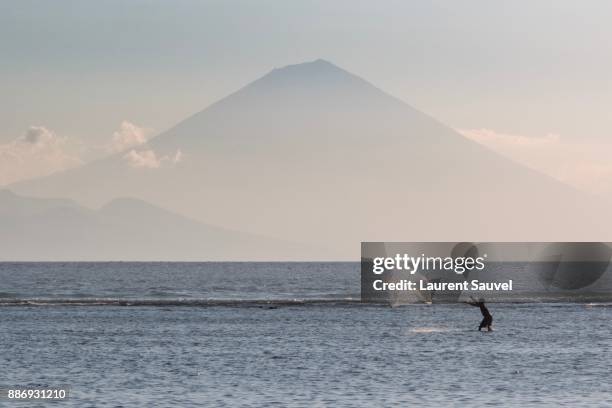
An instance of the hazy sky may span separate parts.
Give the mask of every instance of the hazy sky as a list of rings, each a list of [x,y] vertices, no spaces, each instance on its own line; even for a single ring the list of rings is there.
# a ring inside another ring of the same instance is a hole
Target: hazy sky
[[[608,143],[612,129],[612,23],[612,3],[608,1],[515,1],[509,2],[471,1],[160,1],[0,1],[0,142],[5,144],[23,136],[33,126],[76,144],[83,143],[103,149],[123,127],[122,122],[133,124],[154,135],[276,67],[321,58],[337,64],[455,128],[473,132],[478,129],[513,137],[558,138],[565,143]]]

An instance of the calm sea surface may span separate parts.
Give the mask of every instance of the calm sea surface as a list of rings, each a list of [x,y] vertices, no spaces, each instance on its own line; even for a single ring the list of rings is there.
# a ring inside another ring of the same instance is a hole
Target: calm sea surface
[[[70,385],[71,395],[68,401],[39,404],[43,406],[314,406],[386,406],[394,404],[426,406],[612,406],[612,306],[578,304],[490,304],[495,330],[492,334],[475,331],[481,318],[478,309],[464,305],[413,305],[394,308],[359,304],[359,265],[355,263],[195,263],[5,264],[0,264],[0,387],[34,388]],[[37,406],[31,402],[1,401],[0,406]]]

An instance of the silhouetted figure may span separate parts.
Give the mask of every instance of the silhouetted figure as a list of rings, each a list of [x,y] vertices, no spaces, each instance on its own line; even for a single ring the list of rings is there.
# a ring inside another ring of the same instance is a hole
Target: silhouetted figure
[[[470,305],[479,307],[481,312],[483,316],[483,319],[478,327],[478,331],[480,331],[484,328],[487,328],[487,331],[492,331],[492,323],[493,319],[492,316],[486,307],[483,299],[476,301],[472,298],[472,302],[465,302]]]

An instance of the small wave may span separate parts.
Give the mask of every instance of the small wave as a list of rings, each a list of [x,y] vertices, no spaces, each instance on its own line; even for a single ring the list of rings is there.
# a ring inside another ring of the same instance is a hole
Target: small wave
[[[588,303],[584,305],[587,308],[602,307],[606,308],[607,307],[612,307],[612,303]]]
[[[387,302],[374,303],[370,302],[362,303],[360,297],[328,297],[306,298],[278,298],[274,299],[258,298],[253,299],[217,298],[165,297],[140,298],[118,297],[85,297],[81,296],[59,297],[27,297],[15,295],[11,297],[0,296],[0,307],[9,306],[141,306],[158,307],[175,306],[208,307],[222,306],[231,307],[253,307],[270,308],[284,306],[306,306],[315,305],[338,306],[358,305],[378,307],[394,307]],[[543,303],[537,302],[521,302],[513,301],[506,304],[518,307],[532,304],[547,305],[551,306],[556,305],[560,306],[578,302]],[[412,328],[415,333],[435,332],[448,330],[443,328],[425,328]],[[595,307],[612,307],[612,303],[587,303],[583,305],[588,308]],[[402,307],[411,307],[430,306],[422,303],[403,304]],[[438,305],[449,305],[453,303],[441,303]]]
[[[144,299],[110,298],[6,298],[0,300],[0,306],[142,306],[161,306],[159,307],[172,306],[211,307],[217,306],[236,307],[269,307],[292,306],[323,305],[353,305],[361,302],[360,299],[351,298],[299,299],[190,299],[178,298],[170,299],[166,298]]]

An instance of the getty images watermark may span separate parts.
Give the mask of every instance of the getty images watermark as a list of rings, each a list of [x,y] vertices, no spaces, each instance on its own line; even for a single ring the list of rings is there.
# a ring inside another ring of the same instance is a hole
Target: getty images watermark
[[[462,302],[477,297],[499,302],[534,301],[548,302],[559,301],[612,301],[612,274],[609,270],[612,256],[612,243],[588,242],[564,243],[519,243],[423,242],[419,243],[395,242],[363,242],[361,250],[361,298],[363,302],[404,303]]]

